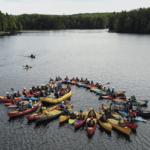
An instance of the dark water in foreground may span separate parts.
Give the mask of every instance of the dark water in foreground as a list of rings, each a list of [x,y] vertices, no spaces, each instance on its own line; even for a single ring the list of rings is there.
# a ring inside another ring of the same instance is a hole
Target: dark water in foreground
[[[54,78],[60,75],[63,79],[67,75],[71,78],[76,76],[90,79],[96,82],[97,81],[103,84],[110,82],[110,88],[114,86],[116,90],[125,90],[127,96],[136,95],[138,99],[149,99],[150,81],[149,75],[150,71],[149,67],[150,61],[150,53],[149,49],[150,45],[150,35],[126,34],[108,33],[107,30],[61,30],[57,31],[49,31],[34,33],[24,33],[14,36],[0,37],[0,95],[5,95],[5,92],[11,92],[11,88],[22,91],[23,87],[29,88],[34,85],[40,85],[48,81],[50,77]],[[10,111],[0,102],[0,149],[14,149],[18,150],[23,149],[56,149],[60,150],[65,149],[87,149],[91,150],[100,149],[149,149],[150,145],[150,119],[147,119],[147,123],[138,122],[138,127],[136,132],[132,132],[130,136],[127,136],[114,129],[110,134],[103,130],[98,125],[93,137],[88,137],[85,127],[75,131],[74,126],[67,123],[60,127],[58,118],[56,119],[36,125],[35,122],[28,123],[26,117],[27,115],[10,120],[7,114]],[[106,100],[98,101],[98,96],[88,90],[74,86],[72,86],[73,94],[71,100],[75,110],[79,111],[81,108],[85,110],[92,107],[96,110],[103,104],[107,104]],[[33,67],[32,69],[26,70],[22,66],[27,64]],[[31,54],[31,53],[36,54],[36,59],[25,57]],[[148,103],[148,107],[144,107],[143,109],[150,110]]]

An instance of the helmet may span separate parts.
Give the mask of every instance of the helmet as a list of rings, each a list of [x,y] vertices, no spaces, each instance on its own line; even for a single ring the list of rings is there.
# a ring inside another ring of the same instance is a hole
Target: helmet
[[[103,87],[106,88],[106,86]]]
[[[33,100],[29,100],[29,103],[33,102],[31,101]]]
[[[24,89],[26,90],[25,86]]]
[[[114,88],[115,87],[111,88],[114,89]]]
[[[91,106],[90,110],[92,111],[93,109]]]
[[[103,115],[106,113],[102,112],[102,116]]]
[[[6,94],[9,94],[9,92],[6,92]]]
[[[64,104],[64,101],[60,102],[63,104]]]
[[[32,88],[29,89],[32,90]]]
[[[14,92],[17,93],[17,91]]]
[[[74,113],[74,111],[71,112]]]
[[[91,120],[93,120],[93,117],[91,117]]]
[[[121,120],[121,116],[119,116],[119,120]]]
[[[80,108],[80,112],[83,112],[82,108],[81,110]]]

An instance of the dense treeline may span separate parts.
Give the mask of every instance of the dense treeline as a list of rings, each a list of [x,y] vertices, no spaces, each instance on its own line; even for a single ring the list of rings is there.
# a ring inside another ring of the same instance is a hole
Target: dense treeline
[[[14,17],[10,15],[9,16],[6,12],[6,15],[4,14],[0,11],[0,31],[10,32],[12,34],[16,33],[18,31],[22,30],[22,27],[21,22],[20,22]]]
[[[34,14],[30,15],[24,14],[17,17],[18,21],[20,21],[23,26],[23,29],[102,29],[107,27],[108,23],[108,13],[103,13],[99,14],[93,14],[75,15],[70,15],[66,16],[66,15],[61,16],[43,15]]]
[[[123,11],[120,13],[114,13],[109,15],[108,20],[108,26],[109,30],[113,30],[117,32],[124,33],[150,33],[150,8],[146,9],[145,8],[141,8],[137,10],[128,11],[130,12]]]
[[[150,8],[144,9],[146,8],[140,8],[140,9],[129,11],[130,12],[123,11],[119,13],[103,13],[87,14],[67,15],[57,16],[59,15],[46,15],[30,14],[32,15],[25,14],[14,17],[7,14],[5,16],[4,14],[0,12],[0,31],[5,31],[14,32],[22,29],[22,25],[24,30],[29,29],[33,30],[38,29],[38,30],[43,29],[43,30],[58,29],[100,29],[109,28],[109,30],[112,30],[116,32],[125,33],[150,33]]]

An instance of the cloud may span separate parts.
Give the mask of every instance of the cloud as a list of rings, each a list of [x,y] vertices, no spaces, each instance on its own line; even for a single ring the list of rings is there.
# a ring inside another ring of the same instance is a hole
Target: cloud
[[[35,13],[40,14],[59,14],[57,15],[68,14],[86,13],[105,12],[119,12],[123,10],[127,10],[127,11],[138,8],[143,7],[147,7],[149,2],[149,0],[136,1],[136,0],[111,0],[90,0],[87,2],[84,1],[86,0],[81,1],[75,0],[54,0],[56,1],[50,0],[18,0],[11,2],[13,1],[7,0],[8,1],[0,0],[0,10],[4,13],[6,13],[16,15],[27,13],[27,14],[31,14]]]

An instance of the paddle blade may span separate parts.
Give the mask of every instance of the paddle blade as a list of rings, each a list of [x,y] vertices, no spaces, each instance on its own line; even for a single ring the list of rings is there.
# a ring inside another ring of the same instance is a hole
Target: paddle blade
[[[13,90],[15,89],[11,88],[12,91],[15,91]]]
[[[110,82],[106,83],[109,84],[110,84]]]

